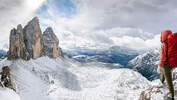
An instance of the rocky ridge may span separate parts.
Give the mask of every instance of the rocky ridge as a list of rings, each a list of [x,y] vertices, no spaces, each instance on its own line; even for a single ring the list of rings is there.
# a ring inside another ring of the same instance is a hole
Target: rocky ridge
[[[18,25],[17,28],[18,29],[13,28],[10,33],[10,37],[9,50],[7,55],[8,57],[8,59],[14,59],[21,58],[25,60],[29,60],[30,58],[35,59],[36,59],[44,55],[44,56],[48,56],[52,58],[56,58],[57,56],[61,55],[61,49],[59,46],[59,41],[57,37],[54,33],[51,27],[49,27],[45,30],[43,34],[42,34],[38,18],[36,17],[35,17],[30,21],[29,21],[27,25],[23,28],[22,25]]]

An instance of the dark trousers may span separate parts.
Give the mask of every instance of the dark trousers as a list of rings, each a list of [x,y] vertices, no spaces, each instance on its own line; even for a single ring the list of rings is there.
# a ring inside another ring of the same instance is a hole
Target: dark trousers
[[[161,78],[162,84],[166,79],[166,82],[168,89],[172,96],[173,98],[174,96],[174,89],[172,79],[172,74],[171,70],[172,70],[170,66],[166,64],[161,68],[163,68],[161,76]]]

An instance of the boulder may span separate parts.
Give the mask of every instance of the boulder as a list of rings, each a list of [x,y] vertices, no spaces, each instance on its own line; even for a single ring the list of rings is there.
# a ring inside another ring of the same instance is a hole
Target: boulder
[[[29,22],[28,23],[24,28],[24,42],[26,46],[27,50],[29,53],[31,58],[35,59],[40,57],[42,54],[43,48],[42,35],[40,27],[38,18],[36,17],[35,17]]]
[[[43,43],[44,47],[43,54],[46,56],[52,57],[53,58],[57,58],[55,57],[59,56],[60,52],[59,54],[59,48],[58,44],[59,46],[59,41],[57,37],[54,33],[51,27],[49,27],[44,31],[43,36]]]

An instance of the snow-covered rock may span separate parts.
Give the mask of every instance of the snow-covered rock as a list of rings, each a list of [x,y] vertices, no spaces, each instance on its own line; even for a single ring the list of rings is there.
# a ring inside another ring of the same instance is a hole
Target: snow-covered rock
[[[0,67],[7,65],[11,68],[12,80],[17,92],[20,96],[21,100],[137,100],[141,92],[146,89],[150,86],[150,82],[139,73],[132,70],[123,68],[119,69],[109,69],[105,67],[99,67],[104,65],[100,63],[82,64],[68,58],[63,58],[57,57],[57,59],[51,59],[48,57],[41,57],[35,60],[32,59],[28,61],[21,60],[21,59],[13,61],[6,60],[0,61]]]
[[[148,79],[151,80],[153,80],[159,78],[159,75],[156,70],[157,68],[160,57],[160,51],[159,49],[156,49],[149,51],[143,54],[138,56],[129,62],[127,66],[129,68],[134,69],[134,70],[139,72]]]
[[[166,85],[161,83],[160,80],[161,79],[156,79],[158,80],[155,80],[151,82],[151,86],[147,89],[141,92],[139,99],[140,100],[168,100],[167,98],[169,94],[169,93],[168,89]],[[171,72],[173,72],[172,77],[173,75],[173,82],[175,93],[175,98],[177,98],[177,69],[175,69]]]
[[[156,84],[157,85],[153,85],[147,89],[141,92],[139,99],[140,100],[169,100],[167,99],[170,94],[168,90],[167,86],[160,83],[160,79]],[[175,94],[175,98],[177,98],[177,82],[175,81],[172,83],[174,84]]]
[[[6,87],[14,90],[15,91],[15,89],[13,87],[11,80],[11,76],[10,72],[11,72],[9,67],[8,66],[4,66],[2,69],[2,72],[0,72],[0,78],[1,76],[0,85],[2,87]]]

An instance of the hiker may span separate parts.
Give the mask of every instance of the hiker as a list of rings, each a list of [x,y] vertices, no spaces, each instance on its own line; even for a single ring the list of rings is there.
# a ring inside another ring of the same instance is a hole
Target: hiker
[[[172,79],[172,69],[176,67],[177,67],[177,56],[173,56],[175,55],[175,52],[177,55],[177,48],[176,50],[177,46],[177,45],[174,44],[177,44],[177,42],[174,41],[177,41],[177,33],[172,34],[172,31],[170,30],[165,30],[161,32],[161,46],[160,57],[160,61],[158,67],[158,72],[161,72],[161,76],[160,79],[163,84],[164,84],[165,79],[166,80],[166,84],[171,95],[171,97],[170,95],[171,100],[174,100],[174,89]],[[176,53],[175,51],[174,53],[175,49],[176,51]]]

